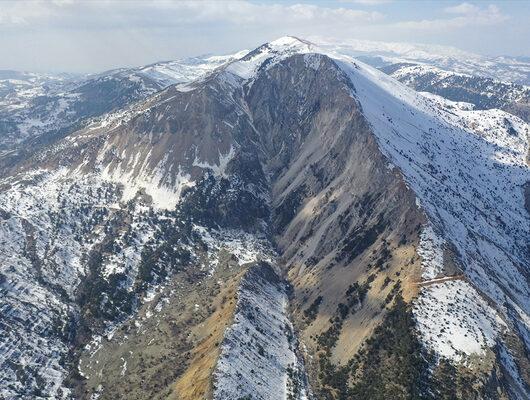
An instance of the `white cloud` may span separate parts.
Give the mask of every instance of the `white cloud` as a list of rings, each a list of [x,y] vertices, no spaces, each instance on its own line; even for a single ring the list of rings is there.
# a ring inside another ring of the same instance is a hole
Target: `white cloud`
[[[426,32],[442,32],[449,29],[453,30],[457,29],[482,26],[491,26],[500,24],[508,20],[510,16],[504,15],[496,5],[490,5],[485,8],[480,8],[468,3],[463,3],[457,6],[444,9],[447,12],[458,14],[458,16],[452,18],[430,19],[399,22],[393,25],[398,28],[412,30],[418,30]]]
[[[524,34],[518,34],[518,41],[512,40],[506,24],[502,25],[504,36],[498,35],[502,23],[508,18],[498,7],[477,3],[463,3],[444,9],[442,5],[421,13],[423,19],[407,20],[407,7],[414,8],[414,2],[399,3],[400,12],[394,7],[367,8],[390,2],[389,0],[344,0],[349,4],[300,0],[296,3],[281,0],[201,1],[159,0],[144,1],[136,0],[20,0],[16,1],[0,0],[0,68],[82,71],[95,71],[123,66],[148,64],[156,61],[196,55],[207,52],[224,53],[252,47],[284,35],[334,37],[346,40],[354,38],[387,41],[422,41],[460,46],[480,52],[497,46],[496,52],[506,52],[510,45],[521,53],[526,52]],[[477,35],[461,35],[460,31],[472,27]],[[524,33],[529,30],[525,25],[518,29]]]
[[[231,23],[236,25],[277,23],[292,23],[307,22],[319,24],[328,23],[348,24],[353,23],[369,23],[380,20],[384,17],[380,12],[342,8],[333,8],[304,3],[289,5],[281,3],[254,3],[247,1],[197,1],[155,0],[148,2],[126,0],[120,1],[112,0],[85,2],[70,0],[56,0],[52,1],[38,0],[5,1],[0,11],[0,24],[4,26],[30,23],[35,24],[53,21],[59,25],[66,24],[72,27],[84,27],[108,25],[113,26],[113,21],[118,21],[121,25],[134,24],[157,27],[171,25],[213,21]],[[375,0],[360,0],[371,2]]]
[[[469,14],[473,13],[480,12],[480,8],[472,4],[465,2],[455,6],[447,7],[444,10],[445,12],[455,14]]]
[[[369,6],[376,6],[393,2],[393,0],[339,0],[340,2],[345,3],[351,3]]]
[[[0,8],[0,27],[5,26],[15,26],[27,24],[32,20],[39,18],[42,19],[50,17],[52,13],[54,5],[51,3],[47,3],[37,0],[32,2],[23,1],[11,2],[9,1],[3,2]]]
[[[35,29],[42,25],[48,28],[56,29],[67,27],[71,29],[112,29],[118,27],[140,27],[144,29],[159,29],[172,26],[189,26],[200,23],[222,23],[237,26],[290,26],[294,30],[300,27],[328,27],[336,31],[340,26],[350,32],[357,27],[369,24],[378,24],[383,28],[396,28],[429,31],[439,31],[445,29],[456,29],[469,26],[483,26],[499,24],[508,19],[496,5],[481,7],[465,2],[458,5],[445,8],[446,13],[454,14],[454,17],[446,18],[401,21],[385,24],[385,15],[378,11],[353,9],[342,7],[335,8],[305,3],[292,4],[278,3],[258,3],[247,1],[198,1],[154,0],[149,2],[126,0],[107,0],[86,2],[71,0],[33,0],[3,1],[0,11],[0,27],[7,28],[30,23]],[[389,2],[389,0],[342,0],[351,3],[366,5],[375,5]]]

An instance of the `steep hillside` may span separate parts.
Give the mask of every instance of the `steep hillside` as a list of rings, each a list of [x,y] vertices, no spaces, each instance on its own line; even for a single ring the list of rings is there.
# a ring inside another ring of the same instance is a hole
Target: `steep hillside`
[[[529,394],[528,245],[530,216],[525,205],[525,188],[530,180],[527,161],[529,126],[517,117],[498,110],[473,110],[435,96],[423,96],[369,66],[290,36],[262,46],[192,82],[177,84],[97,120],[38,149],[4,170],[1,195],[0,278],[1,291],[0,378],[3,397],[112,398],[280,398],[284,399],[487,398],[524,399]]]

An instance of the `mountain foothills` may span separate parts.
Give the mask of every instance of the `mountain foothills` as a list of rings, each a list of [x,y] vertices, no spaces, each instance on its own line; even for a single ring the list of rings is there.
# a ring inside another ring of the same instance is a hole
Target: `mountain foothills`
[[[286,36],[249,52],[168,62],[85,77],[2,72],[0,83],[0,397],[8,399],[331,399],[528,399],[530,395],[530,212],[529,87],[483,74],[465,72],[435,58],[385,62],[376,68],[351,57],[351,46],[321,45]],[[495,69],[499,75],[507,62]]]

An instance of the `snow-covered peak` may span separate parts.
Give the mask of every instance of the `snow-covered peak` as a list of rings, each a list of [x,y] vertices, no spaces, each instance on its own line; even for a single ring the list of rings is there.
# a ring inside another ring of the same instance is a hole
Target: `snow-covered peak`
[[[293,36],[285,36],[261,46],[249,53],[244,57],[230,64],[227,68],[228,71],[244,79],[249,79],[253,77],[262,65],[266,62],[269,67],[282,60],[294,54],[301,54],[313,52],[317,52],[317,46],[312,43],[302,39],[297,38]]]
[[[301,48],[315,46],[312,42],[293,36],[287,35],[289,36],[284,36],[277,39],[273,41],[269,42],[269,44],[272,48],[279,49],[283,47],[286,48]]]
[[[322,47],[292,38],[283,38],[262,46],[242,59],[229,65],[227,70],[249,81],[286,58],[299,54],[320,54],[332,59],[352,83],[354,89],[352,94],[360,104],[383,153],[400,169],[405,179],[416,194],[431,223],[456,250],[467,279],[497,305],[498,309],[506,319],[510,314],[505,304],[512,310],[513,321],[525,337],[530,331],[530,325],[526,325],[530,308],[528,287],[520,284],[528,274],[526,248],[530,222],[524,203],[523,185],[530,180],[530,171],[526,163],[529,127],[524,121],[500,110],[473,110],[469,105],[446,101],[442,97],[425,96],[407,87],[392,77],[345,54],[336,48]],[[447,345],[457,347],[455,343],[432,343],[436,351]],[[445,316],[434,313],[426,317],[434,320]],[[486,328],[478,323],[477,332]],[[483,313],[494,315],[493,309]],[[478,340],[477,349],[483,343]]]

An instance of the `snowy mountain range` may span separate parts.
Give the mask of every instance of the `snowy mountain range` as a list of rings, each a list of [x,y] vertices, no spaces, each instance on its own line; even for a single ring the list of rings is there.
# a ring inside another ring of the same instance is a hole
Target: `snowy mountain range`
[[[428,44],[417,44],[394,42],[383,42],[363,40],[339,40],[328,38],[316,37],[310,39],[321,45],[325,49],[352,56],[373,66],[378,67],[399,63],[410,63],[436,67],[453,72],[526,85],[530,85],[530,64],[527,59],[521,57],[497,56],[486,56],[461,50],[453,47]]]
[[[385,59],[380,71],[350,55],[363,47],[356,43],[318,45],[296,37],[283,37],[248,52],[161,63],[81,78],[61,77],[7,76],[2,82],[2,152],[0,159],[0,398],[159,399],[527,399],[530,394],[530,247],[530,161],[527,86],[469,74],[473,59],[452,52],[440,58],[401,48],[398,60],[368,43],[360,50]],[[489,70],[504,81],[523,75],[524,63],[507,73],[511,61]]]
[[[522,118],[526,122],[530,122],[530,86],[508,83],[488,78],[457,73],[430,66],[405,63],[407,64],[391,64],[380,69],[406,85],[420,92],[428,92],[439,95],[453,101],[469,103],[480,109],[488,109],[497,108],[502,109]]]

